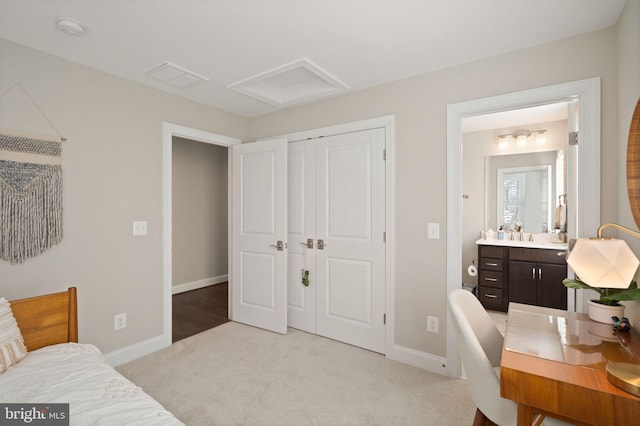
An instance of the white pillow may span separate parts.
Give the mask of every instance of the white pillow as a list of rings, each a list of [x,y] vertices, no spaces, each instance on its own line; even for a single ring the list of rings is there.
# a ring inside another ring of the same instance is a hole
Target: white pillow
[[[9,302],[3,296],[0,299],[0,374],[4,373],[7,369],[18,362],[26,356],[27,352],[22,335],[12,312]]]

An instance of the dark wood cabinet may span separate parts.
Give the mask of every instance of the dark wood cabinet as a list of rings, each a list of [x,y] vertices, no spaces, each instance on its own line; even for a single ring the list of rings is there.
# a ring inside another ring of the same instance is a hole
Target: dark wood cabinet
[[[489,245],[479,245],[479,274],[477,295],[484,307],[492,310],[507,311],[509,301],[554,308],[567,309],[567,291],[561,281],[566,278],[567,271],[565,254],[565,250],[497,246]]]
[[[567,309],[567,291],[562,282],[566,277],[567,271],[565,254],[563,250],[521,248],[511,247],[509,251],[509,287],[510,301],[553,308]]]
[[[482,304],[488,309],[507,311],[509,299],[507,282],[508,274],[508,248],[488,245],[479,245],[479,269],[478,288],[477,295]]]

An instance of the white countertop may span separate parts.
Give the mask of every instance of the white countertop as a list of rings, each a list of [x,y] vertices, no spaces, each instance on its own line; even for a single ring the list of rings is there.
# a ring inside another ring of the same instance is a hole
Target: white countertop
[[[499,246],[514,247],[535,248],[542,249],[563,250],[567,250],[569,244],[565,243],[545,242],[544,243],[538,242],[527,241],[507,240],[500,240],[493,238],[495,239],[480,239],[476,241],[476,245],[486,245]]]

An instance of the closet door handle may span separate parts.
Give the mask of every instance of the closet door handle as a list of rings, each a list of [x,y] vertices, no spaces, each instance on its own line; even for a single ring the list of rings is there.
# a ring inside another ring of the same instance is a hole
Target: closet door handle
[[[284,246],[285,246],[283,241],[278,241],[276,242],[278,243],[269,245],[275,248],[279,251],[284,251]]]
[[[325,246],[324,240],[322,239],[318,239],[317,242],[317,249],[319,250],[323,250]]]

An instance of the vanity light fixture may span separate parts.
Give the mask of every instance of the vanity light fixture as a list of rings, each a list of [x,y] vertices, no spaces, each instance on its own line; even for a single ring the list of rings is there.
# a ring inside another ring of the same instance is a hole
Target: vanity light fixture
[[[507,149],[509,145],[509,137],[516,139],[516,143],[517,147],[522,148],[526,147],[528,143],[528,139],[533,132],[537,133],[536,138],[536,146],[542,146],[546,144],[546,130],[544,129],[531,131],[526,129],[521,129],[509,134],[499,135],[499,148],[502,150]]]
[[[500,136],[499,137],[499,149],[501,150],[505,150],[509,148],[509,141],[508,137],[511,135],[502,135]]]
[[[521,129],[513,133],[513,136],[516,140],[517,146],[520,147],[526,147],[528,138],[531,134],[532,133],[528,130]]]

